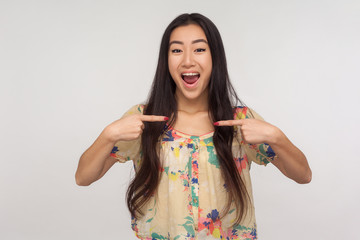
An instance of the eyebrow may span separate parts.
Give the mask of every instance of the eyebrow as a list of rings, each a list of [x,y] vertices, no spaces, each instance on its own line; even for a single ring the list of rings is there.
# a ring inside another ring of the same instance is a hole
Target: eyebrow
[[[195,39],[197,40],[193,40],[191,43],[193,44],[201,42],[203,42],[207,44],[209,43],[204,39]],[[181,41],[173,40],[175,41],[171,41],[169,44],[170,47],[172,44],[179,44],[183,45],[185,44]]]

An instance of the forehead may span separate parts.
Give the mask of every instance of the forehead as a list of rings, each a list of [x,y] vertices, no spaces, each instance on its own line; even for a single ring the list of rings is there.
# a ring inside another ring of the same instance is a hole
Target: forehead
[[[206,35],[201,27],[195,24],[189,24],[191,25],[181,26],[178,27],[173,30],[170,36],[170,42],[175,40],[177,41],[181,41],[185,43],[188,42],[190,42],[197,39],[203,39],[207,41]]]

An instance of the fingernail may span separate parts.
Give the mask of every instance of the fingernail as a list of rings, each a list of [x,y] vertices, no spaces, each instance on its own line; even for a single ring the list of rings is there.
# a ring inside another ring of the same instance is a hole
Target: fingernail
[[[214,125],[217,126],[220,124],[217,122],[215,122]]]
[[[164,117],[165,122],[166,121],[170,119],[168,117]]]

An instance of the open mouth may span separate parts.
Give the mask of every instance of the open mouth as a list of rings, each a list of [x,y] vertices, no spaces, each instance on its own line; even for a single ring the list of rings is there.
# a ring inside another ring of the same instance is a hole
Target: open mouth
[[[181,74],[182,79],[183,79],[187,86],[191,86],[195,85],[195,84],[198,80],[200,76],[200,74],[198,73],[185,73]]]

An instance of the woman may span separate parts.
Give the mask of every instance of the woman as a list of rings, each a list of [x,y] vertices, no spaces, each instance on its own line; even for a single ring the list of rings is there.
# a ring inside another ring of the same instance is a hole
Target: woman
[[[128,207],[132,216],[132,227],[139,239],[257,239],[257,233],[249,171],[251,162],[265,165],[271,161],[285,175],[299,183],[307,183],[311,181],[311,172],[304,154],[292,144],[280,129],[262,120],[259,115],[242,104],[236,94],[229,80],[224,49],[220,35],[215,25],[207,18],[199,14],[183,14],[174,19],[166,29],[161,42],[158,64],[149,98],[145,105],[137,105],[132,108],[120,119],[107,126],[89,149],[81,156],[76,174],[76,182],[80,185],[88,185],[102,177],[115,162],[133,160],[136,174],[128,189],[127,196]]]

